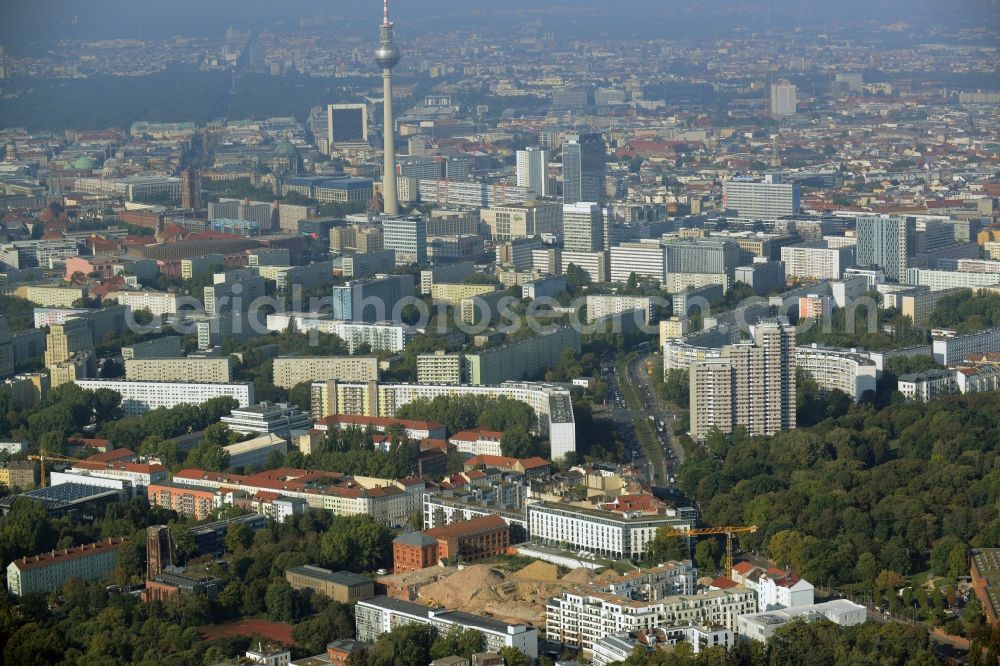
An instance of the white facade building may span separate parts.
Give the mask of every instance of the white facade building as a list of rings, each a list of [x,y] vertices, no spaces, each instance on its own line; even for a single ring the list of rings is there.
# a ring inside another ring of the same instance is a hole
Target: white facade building
[[[782,627],[797,619],[809,622],[821,619],[826,619],[840,626],[852,626],[864,623],[867,619],[867,608],[845,599],[837,599],[830,602],[766,612],[745,614],[738,617],[737,628],[738,634],[749,639],[765,642],[770,638]]]
[[[808,346],[795,346],[795,366],[800,367],[814,379],[822,390],[827,391],[839,389],[856,400],[860,399],[866,391],[875,391],[878,370],[875,363],[867,355],[851,350],[840,350],[821,347],[815,344]]]
[[[95,391],[101,388],[105,388],[118,392],[122,397],[121,409],[125,415],[137,416],[159,407],[173,407],[180,404],[199,405],[213,398],[226,396],[234,398],[241,408],[253,404],[253,385],[248,383],[198,383],[84,379],[74,382],[82,388]]]
[[[844,247],[834,248],[828,247],[825,241],[817,241],[793,246],[786,246],[781,248],[781,260],[785,265],[786,276],[822,280],[839,280],[845,269],[852,265],[854,249],[850,247]]]

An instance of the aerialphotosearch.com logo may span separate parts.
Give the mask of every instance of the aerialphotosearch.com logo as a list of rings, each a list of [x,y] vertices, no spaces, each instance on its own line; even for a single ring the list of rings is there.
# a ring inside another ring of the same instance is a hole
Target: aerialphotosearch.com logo
[[[597,318],[586,316],[587,297],[579,297],[566,304],[548,296],[525,301],[509,294],[496,299],[477,296],[464,300],[462,306],[428,302],[416,296],[401,297],[390,303],[379,297],[361,297],[350,291],[345,298],[311,296],[304,304],[301,287],[294,285],[289,296],[290,307],[286,308],[284,298],[261,296],[245,300],[241,283],[234,283],[227,294],[213,299],[208,313],[199,300],[190,296],[177,296],[175,303],[176,312],[140,320],[130,307],[126,312],[126,324],[133,333],[144,335],[164,331],[185,335],[208,334],[214,342],[227,337],[246,337],[284,331],[290,318],[296,329],[309,334],[309,344],[317,346],[325,322],[345,321],[357,324],[406,322],[414,329],[430,335],[444,335],[457,331],[473,336],[492,330],[505,334],[516,334],[526,327],[535,334],[544,334],[569,325],[582,334],[637,332],[654,335],[659,333],[659,323],[650,323],[653,313],[671,313],[672,301],[668,296],[651,295],[636,301],[621,301],[622,309]],[[710,301],[699,296],[686,299],[686,317],[699,316],[702,321],[713,320],[718,326],[736,326],[746,334],[760,320],[798,314],[798,298],[770,299],[754,296],[744,299],[733,308],[714,313]],[[845,330],[854,331],[858,316],[865,317],[868,333],[878,332],[878,302],[867,294],[844,302]],[[800,319],[796,327],[798,334],[820,325],[824,333],[833,331],[832,307],[828,307],[817,317]],[[642,305],[637,309],[628,309],[633,304]]]

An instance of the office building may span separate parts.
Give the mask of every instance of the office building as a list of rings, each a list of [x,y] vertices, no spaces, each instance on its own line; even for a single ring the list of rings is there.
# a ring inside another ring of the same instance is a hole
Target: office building
[[[563,229],[563,206],[555,202],[534,200],[523,204],[513,205],[500,205],[482,209],[478,215],[488,239],[498,242],[502,242],[520,238],[529,238],[541,236],[561,237]]]
[[[782,80],[771,84],[770,91],[770,110],[772,118],[779,118],[796,115],[797,107],[797,87],[787,81]]]
[[[898,282],[905,279],[909,256],[914,256],[916,249],[916,223],[914,218],[882,215],[867,215],[858,217],[856,221],[856,231],[857,239],[855,260],[858,266],[876,266],[884,270],[887,279]]]
[[[202,383],[228,383],[231,379],[231,359],[227,356],[222,358],[198,357],[154,358],[130,359],[125,361],[125,373],[127,381],[135,381],[185,382]]]
[[[633,274],[639,280],[654,280],[661,283],[666,279],[666,253],[664,247],[658,242],[625,242],[610,248],[609,254],[610,282],[625,284]]]
[[[287,439],[295,431],[307,430],[312,427],[312,420],[308,413],[300,411],[286,403],[278,403],[263,402],[247,407],[239,407],[231,411],[230,415],[222,417],[221,421],[232,431],[242,434],[274,434]]]
[[[723,347],[718,358],[710,358],[696,362],[690,368],[691,437],[700,441],[714,428],[728,434],[740,425],[751,435],[768,435],[795,427],[795,330],[784,319],[764,321],[753,327],[754,343],[731,344]]]
[[[995,286],[1000,284],[1000,273],[988,272],[974,272],[909,268],[905,272],[905,283],[929,288],[931,292],[936,292],[957,289],[975,289],[979,287]]]
[[[563,179],[563,200],[567,205],[579,202],[601,202],[605,199],[606,153],[606,146],[603,134],[595,133],[568,135],[563,138],[562,149]]]
[[[512,625],[490,618],[442,608],[434,608],[383,596],[378,596],[371,599],[359,601],[355,607],[357,640],[373,642],[382,634],[390,631],[398,625],[417,623],[432,626],[442,634],[447,634],[453,627],[463,630],[474,630],[481,633],[487,650],[498,651],[506,647],[514,647],[533,661],[538,655],[538,633],[536,629],[523,625]]]
[[[426,224],[422,216],[417,215],[407,217],[395,216],[382,218],[383,238],[383,248],[395,251],[397,265],[404,264],[427,264],[427,239]]]
[[[830,248],[826,241],[813,241],[793,246],[781,247],[781,260],[785,267],[785,274],[790,277],[795,277],[812,280],[839,280],[847,268],[853,264],[854,249],[850,247]]]
[[[484,183],[467,181],[422,179],[418,181],[419,196],[423,203],[443,208],[487,208],[523,204],[528,200],[528,189],[505,183]]]
[[[125,415],[138,416],[157,407],[173,407],[180,404],[188,404],[199,405],[213,398],[227,396],[235,399],[241,408],[253,404],[253,385],[248,383],[204,383],[87,379],[74,382],[83,389],[94,390],[105,388],[118,392],[122,397],[121,409]]]
[[[530,270],[533,262],[533,251],[545,248],[543,243],[533,238],[518,237],[507,241],[501,241],[496,244],[496,260],[499,265],[522,271]]]
[[[181,336],[169,335],[141,342],[122,348],[122,356],[124,360],[154,358],[173,358],[181,356]]]
[[[516,154],[516,163],[517,185],[526,188],[537,196],[546,197],[551,195],[548,179],[548,164],[550,160],[549,151],[540,147],[530,147],[523,150],[518,150]]]
[[[417,334],[416,330],[407,324],[386,322],[378,323],[370,323],[343,321],[334,321],[332,332],[343,340],[348,348],[348,352],[352,354],[362,345],[366,345],[373,351],[387,351],[395,353],[402,352],[406,346]]]
[[[449,564],[468,564],[505,554],[510,544],[509,528],[500,516],[489,515],[431,528],[421,532],[407,532],[393,539],[393,573],[415,571],[445,562]]]
[[[764,296],[773,292],[784,291],[786,284],[786,268],[783,261],[762,261],[746,266],[740,266],[735,269],[734,279],[735,283],[742,283],[752,288],[755,295]]]
[[[557,504],[546,502],[539,502],[528,505],[528,524],[531,537],[534,542],[576,551],[585,551],[600,557],[619,559],[641,559],[644,555],[648,544],[653,540],[658,529],[664,527],[685,531],[694,526],[690,519],[680,517],[675,511],[672,515],[648,511],[616,511],[578,506],[574,504]]]
[[[374,182],[368,178],[352,178],[338,178],[326,180],[312,188],[315,199],[320,203],[367,203],[371,201],[374,191]],[[390,179],[394,184],[396,180]]]
[[[125,543],[124,537],[111,537],[106,540],[70,548],[64,548],[15,560],[7,566],[7,588],[12,595],[20,597],[37,593],[45,594],[60,590],[65,583],[71,579],[76,578],[88,581],[99,580],[108,576],[116,564],[118,551]]]
[[[226,314],[234,312],[247,312],[255,300],[265,296],[265,280],[252,269],[241,269],[224,273],[216,273],[213,277],[213,284],[204,288],[204,306],[206,315],[213,316]]]
[[[564,248],[566,252],[576,252],[589,253],[604,250],[604,222],[602,210],[598,203],[588,202],[578,202],[570,204],[564,204],[562,213],[563,217],[563,232]]]
[[[335,146],[344,145],[368,145],[368,109],[366,104],[329,104],[327,108],[327,140],[332,152]]]
[[[374,356],[309,357],[281,356],[273,359],[273,368],[274,386],[289,389],[300,383],[324,380],[355,381],[378,380],[378,358]]]
[[[378,275],[373,278],[350,281],[345,285],[333,287],[333,313],[334,319],[346,321],[361,321],[370,323],[389,321],[400,321],[402,309],[415,294],[413,275]]]
[[[844,599],[836,599],[823,603],[771,610],[766,612],[748,613],[739,616],[736,628],[740,636],[761,642],[767,642],[777,631],[795,621],[809,622],[824,619],[840,626],[852,626],[866,622],[868,618],[868,611],[866,607]]]
[[[451,283],[439,283],[432,284],[430,292],[433,300],[438,303],[442,303],[450,305],[457,305],[464,299],[495,292],[499,289],[497,285],[493,284]]]
[[[138,290],[136,291],[119,291],[109,293],[106,298],[116,300],[119,304],[129,308],[133,313],[144,310],[155,316],[160,317],[171,314],[176,314],[185,302],[193,304],[197,299],[187,299],[182,295],[174,293]]]
[[[798,183],[759,182],[744,180],[730,180],[723,183],[723,209],[735,211],[738,217],[759,220],[773,220],[798,214],[800,206],[800,187]]]
[[[229,456],[228,463],[229,467],[238,469],[243,468],[260,469],[266,465],[273,454],[278,454],[282,460],[287,452],[287,442],[285,438],[273,433],[267,433],[246,441],[233,444],[222,447]]]
[[[608,253],[603,251],[587,252],[555,251],[559,261],[558,268],[554,273],[567,274],[570,270],[570,266],[580,269],[588,281],[597,283],[608,282]],[[539,251],[533,251],[533,262],[539,257]]]
[[[294,590],[309,589],[317,593],[321,593],[338,602],[348,604],[361,600],[369,599],[375,596],[373,580],[348,571],[340,571],[336,572],[316,566],[305,565],[290,568],[285,571],[285,578]]]
[[[554,298],[566,290],[566,282],[564,276],[552,276],[532,280],[521,284],[522,290],[522,297],[529,299]]]

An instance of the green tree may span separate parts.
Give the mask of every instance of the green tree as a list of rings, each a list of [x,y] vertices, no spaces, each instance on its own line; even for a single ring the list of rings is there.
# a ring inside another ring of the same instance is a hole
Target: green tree
[[[500,439],[500,444],[503,455],[518,458],[528,458],[537,454],[537,448],[533,437],[526,431],[519,429],[512,429],[503,432]]]
[[[498,653],[503,659],[505,666],[531,666],[531,659],[515,647],[508,646],[500,649]]]
[[[718,570],[718,563],[719,551],[718,542],[714,539],[710,538],[700,540],[695,547],[694,562],[699,571],[706,573],[714,572]]]

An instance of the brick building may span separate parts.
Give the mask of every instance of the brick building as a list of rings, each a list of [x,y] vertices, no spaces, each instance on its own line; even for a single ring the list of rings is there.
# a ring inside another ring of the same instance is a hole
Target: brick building
[[[433,528],[420,533],[412,532],[397,537],[393,543],[394,573],[402,573],[432,566],[443,560],[467,563],[488,559],[506,552],[510,543],[509,528],[503,519],[496,515],[488,515]]]

